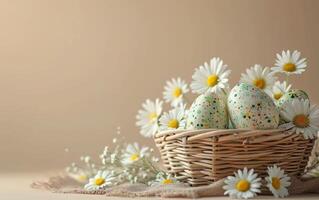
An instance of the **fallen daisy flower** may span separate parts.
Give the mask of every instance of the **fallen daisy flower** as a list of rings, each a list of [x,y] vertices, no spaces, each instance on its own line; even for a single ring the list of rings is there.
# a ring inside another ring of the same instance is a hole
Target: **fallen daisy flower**
[[[110,172],[106,171],[98,171],[96,175],[92,178],[89,179],[89,183],[88,183],[83,187],[87,190],[99,190],[104,189],[109,186],[112,186],[115,179],[115,177]]]
[[[156,176],[156,177],[155,181],[151,184],[152,186],[167,185],[171,184],[178,183],[177,179],[176,179],[170,174],[162,172],[159,172]]]
[[[238,170],[237,173],[235,171],[234,174],[236,176],[228,176],[225,181],[224,181],[226,185],[222,186],[225,191],[224,195],[228,195],[232,198],[246,199],[255,197],[258,193],[262,192],[260,190],[261,182],[261,178],[257,178],[258,174],[254,173],[254,169],[247,170],[249,169],[245,168],[243,170]]]
[[[290,185],[290,177],[287,176],[281,168],[275,165],[272,167],[268,167],[268,177],[265,178],[266,182],[267,182],[267,186],[276,198],[282,197],[281,198],[285,197],[289,195],[287,187],[288,188]]]

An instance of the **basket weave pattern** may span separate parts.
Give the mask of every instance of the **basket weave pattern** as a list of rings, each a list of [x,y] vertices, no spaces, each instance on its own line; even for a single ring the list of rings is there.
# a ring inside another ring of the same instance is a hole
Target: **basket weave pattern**
[[[156,145],[160,151],[163,163],[168,172],[175,175],[181,181],[193,186],[207,185],[215,181],[231,175],[236,171],[245,167],[250,168],[254,168],[257,173],[262,176],[266,176],[267,166],[275,164],[282,168],[290,175],[298,176],[302,175],[306,166],[314,144],[314,140],[305,140],[302,135],[287,132],[279,129],[273,130],[258,130],[236,129],[215,130],[213,129],[201,130],[177,130],[158,133],[154,137]]]

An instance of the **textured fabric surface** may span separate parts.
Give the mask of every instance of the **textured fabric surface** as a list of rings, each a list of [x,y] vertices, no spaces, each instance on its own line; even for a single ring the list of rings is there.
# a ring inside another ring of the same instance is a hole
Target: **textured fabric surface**
[[[80,184],[68,176],[64,175],[61,175],[52,177],[45,181],[38,181],[31,184],[31,188],[47,190],[58,193],[92,194],[101,195],[111,196],[132,197],[146,197],[187,198],[194,198],[205,197],[222,196],[224,195],[224,191],[222,187],[225,184],[223,179],[213,183],[213,184],[207,186],[195,187],[190,187],[183,184],[174,184],[165,186],[155,187],[150,187],[143,184],[125,184],[113,187],[106,190],[100,191],[87,191],[83,189],[83,185]],[[314,193],[319,194],[319,178],[305,179],[300,179],[293,177],[291,179],[291,185],[289,188],[289,194],[292,195],[299,194]],[[318,139],[317,141],[309,163],[312,163],[312,165],[316,162],[314,158],[318,156],[319,144]],[[263,194],[269,194],[268,190],[265,188],[263,188]]]
[[[53,192],[64,193],[92,194],[99,195],[113,196],[132,197],[163,197],[167,198],[171,197],[188,198],[211,197],[216,196],[223,196],[224,191],[222,188],[224,180],[220,180],[212,184],[207,186],[195,187],[189,187],[182,184],[174,184],[165,186],[155,187],[149,187],[143,184],[125,184],[113,187],[106,190],[96,191],[86,191],[82,189],[81,185],[70,178],[66,176],[55,176],[57,177],[52,177],[47,181],[39,181],[32,183],[31,188],[48,190]],[[319,193],[319,178],[304,180],[302,180],[292,177],[292,183],[289,189],[289,193],[292,195],[294,194],[315,193]]]

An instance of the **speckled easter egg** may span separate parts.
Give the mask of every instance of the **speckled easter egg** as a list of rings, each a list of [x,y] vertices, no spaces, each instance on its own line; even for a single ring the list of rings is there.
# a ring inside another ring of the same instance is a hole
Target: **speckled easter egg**
[[[297,90],[292,90],[284,94],[276,103],[277,106],[280,112],[281,111],[284,109],[284,105],[287,103],[291,103],[294,99],[301,99],[305,100],[308,99],[309,101],[309,98],[306,92],[305,91],[296,89]],[[280,124],[282,124],[286,123],[286,122],[282,116],[280,116]]]
[[[240,128],[263,129],[273,129],[278,127],[279,121],[279,112],[270,96],[263,91],[256,87],[252,85],[244,83],[240,83],[235,86],[231,91],[228,97],[228,106],[229,116],[235,128]]]
[[[188,114],[187,124],[187,128],[190,129],[202,129],[215,128],[222,129],[227,128],[228,119],[227,114],[227,108],[225,98],[221,97],[214,93],[206,93],[208,94],[203,94],[198,97],[197,98],[192,104]]]
[[[277,102],[278,103],[276,103],[279,108],[282,108],[284,104],[288,102],[292,102],[294,98],[295,100],[296,98],[301,99],[305,99],[303,100],[309,99],[309,98],[306,92],[305,91],[296,89],[297,90],[292,90],[284,94]]]

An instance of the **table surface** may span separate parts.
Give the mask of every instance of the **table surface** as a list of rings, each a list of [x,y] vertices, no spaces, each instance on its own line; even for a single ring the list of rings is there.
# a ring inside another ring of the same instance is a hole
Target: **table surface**
[[[106,197],[102,195],[94,195],[72,194],[59,194],[48,192],[49,191],[38,190],[30,188],[31,183],[36,180],[45,180],[45,178],[56,174],[52,173],[0,173],[0,199],[7,200],[26,200],[30,199],[35,200],[58,200],[62,199],[73,200],[96,200],[100,199],[107,200],[114,200],[129,199],[131,198],[115,197]],[[319,200],[319,195],[314,194],[305,195],[291,196],[287,199],[314,199]],[[218,200],[229,199],[228,197],[213,197],[209,198],[200,198],[204,200],[211,199]],[[270,196],[258,196],[257,200],[258,199],[274,199]],[[149,199],[158,200],[164,198],[155,198],[137,198],[140,199]]]

